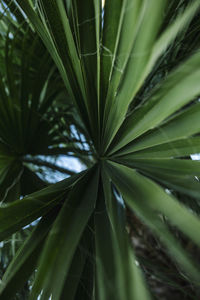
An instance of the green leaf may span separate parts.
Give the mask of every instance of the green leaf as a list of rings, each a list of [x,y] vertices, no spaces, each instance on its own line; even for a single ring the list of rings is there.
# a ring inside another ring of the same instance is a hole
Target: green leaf
[[[142,276],[141,271],[137,264],[134,254],[129,242],[125,226],[126,227],[124,209],[121,203],[112,195],[111,186],[105,170],[103,170],[102,177],[104,187],[105,199],[104,197],[100,199],[95,216],[96,240],[96,254],[98,293],[98,299],[103,300],[114,298],[118,300],[127,299],[151,299]],[[105,207],[105,200],[107,205]],[[105,249],[105,242],[107,246]]]
[[[179,15],[175,19],[164,31],[155,43],[152,50],[150,58],[145,68],[145,70],[135,91],[135,94],[139,89],[139,88],[143,83],[145,79],[152,69],[156,62],[162,54],[164,54],[170,44],[176,39],[179,34],[183,33],[184,29],[185,31],[189,25],[190,22],[194,16],[194,15],[198,13],[200,6],[199,1],[193,1],[187,5],[184,11],[179,13]]]
[[[64,287],[62,291],[61,300],[65,300],[66,298],[70,300],[74,300],[76,296],[76,298],[84,299],[88,299],[93,292],[93,275],[94,261],[93,257],[94,253],[93,254],[94,243],[93,228],[94,226],[90,223],[93,223],[93,215],[91,221],[86,228],[83,234],[76,251],[73,257],[69,271],[65,280]],[[78,295],[81,294],[81,296]],[[86,298],[85,297],[86,294]]]
[[[179,203],[173,196],[168,194],[158,185],[146,177],[141,175],[134,170],[118,164],[114,163],[109,163],[109,165],[112,165],[112,179],[115,181],[117,177],[118,186],[119,192],[123,192],[123,196],[126,196],[125,192],[130,196],[130,192],[136,201],[142,201],[144,206],[146,202],[147,202],[150,209],[155,212],[161,213],[166,216],[171,223],[176,226],[199,246],[200,246],[200,238],[197,233],[200,228],[200,221],[198,217],[186,207]],[[120,190],[119,182],[119,178],[123,185],[123,191]],[[117,171],[116,176],[114,176],[114,170]],[[127,192],[124,190],[126,185]]]
[[[179,113],[166,122],[161,126],[154,129],[146,133],[146,134],[135,140],[124,148],[120,150],[120,153],[123,154],[129,153],[157,145],[161,145],[161,144],[179,140],[184,139],[199,132],[200,132],[199,120],[200,116],[200,104],[197,103]]]
[[[159,5],[153,1],[148,1],[148,5],[145,1],[138,12],[139,16],[135,26],[137,29],[137,35],[133,45],[132,51],[129,56],[129,63],[124,71],[122,67],[121,69],[126,80],[121,80],[122,82],[119,89],[116,88],[112,91],[114,102],[109,101],[110,106],[105,115],[105,123],[106,127],[105,134],[105,140],[106,148],[108,147],[124,119],[129,105],[138,91],[147,76],[153,68],[157,60],[170,43],[174,40],[178,33],[186,27],[191,19],[198,10],[200,6],[198,1],[195,1],[187,7],[183,14],[178,17],[164,32],[156,41],[156,35],[160,25],[162,15],[165,5],[165,1],[160,1]],[[133,19],[137,19],[135,15],[137,8],[135,8],[132,13],[133,15]],[[129,29],[125,28],[127,33],[123,34],[128,36],[129,40],[131,40],[128,34]],[[148,15],[153,16],[150,23],[149,20]],[[116,68],[116,73],[119,72],[120,68]],[[129,7],[128,12],[132,11]],[[138,2],[134,5],[139,5]],[[134,37],[134,31],[132,37]]]
[[[8,267],[2,279],[0,287],[0,299],[5,300],[13,299],[15,295],[23,286],[35,269],[37,260],[41,251],[44,239],[50,229],[53,222],[56,216],[55,210],[49,213],[39,221],[39,223],[31,234],[28,238],[20,248],[11,262]]]
[[[123,160],[123,158],[131,160],[137,158],[169,158],[180,157],[189,156],[192,154],[200,153],[200,138],[198,137],[192,137],[190,138],[180,139],[180,140],[168,142],[169,143],[163,143],[160,145],[149,147],[143,150],[138,150],[126,155],[123,155],[120,151],[116,157],[121,157]]]
[[[176,176],[174,175],[187,176],[200,176],[200,163],[199,161],[195,161],[183,159],[172,159],[164,158],[166,159],[152,158],[132,158],[130,161],[130,158],[120,158],[119,162],[124,164],[132,168],[151,171],[153,172],[156,171],[167,175],[171,175]]]
[[[170,255],[191,278],[197,285],[199,281],[200,269],[197,268],[189,256],[176,240],[169,230],[166,224],[162,220],[159,215],[158,212],[166,213],[170,221],[179,227],[180,230],[187,234],[195,241],[200,244],[199,238],[197,233],[191,235],[191,227],[196,231],[196,225],[200,227],[200,221],[183,206],[176,202],[174,198],[168,195],[160,188],[155,184],[149,180],[135,172],[135,171],[123,166],[112,163],[112,167],[108,166],[108,171],[114,183],[122,195],[125,202],[150,228],[160,239],[163,244],[167,247]],[[194,224],[187,225],[191,220]]]
[[[121,69],[116,68],[116,72],[122,72],[123,74],[120,84],[120,88],[117,87],[113,92],[113,97],[108,101],[109,109],[105,111],[105,132],[104,137],[105,151],[119,128],[126,114],[128,107],[134,96],[134,91],[148,61],[162,21],[162,15],[166,2],[165,0],[162,1],[150,0],[148,1],[143,1],[142,6],[136,1],[136,11],[132,9],[133,3],[129,2],[126,8],[128,12],[131,6],[132,17],[137,20],[135,24],[132,24],[133,28],[133,34],[130,38],[129,27],[124,28],[123,32],[127,39],[132,39],[132,43],[128,44],[128,52],[131,46],[130,56],[128,56],[129,60],[126,67]],[[126,18],[126,12],[124,9],[123,13],[123,17]],[[137,11],[138,16],[134,15]],[[153,16],[149,19],[149,15]],[[129,22],[125,25],[128,26]],[[127,62],[126,58],[124,62]]]
[[[69,300],[74,300],[78,286],[79,285],[82,278],[82,274],[86,259],[85,254],[86,253],[82,253],[81,249],[77,249],[75,254],[74,255],[69,271],[65,281],[64,287],[62,291],[62,294],[60,298],[62,300],[68,299]]]
[[[137,170],[141,171],[148,176],[170,188],[191,196],[197,199],[200,199],[200,186],[198,178],[200,174],[200,165],[199,161],[186,160],[180,159],[163,159],[155,158],[151,159],[135,158],[130,158],[128,154],[127,157],[122,157],[119,159],[115,159],[116,162],[125,164],[126,166],[137,169]]]
[[[92,121],[93,127],[93,139],[96,140],[99,136],[98,132],[99,132],[100,113],[99,111],[100,107],[99,98],[99,71],[100,35],[101,11],[101,1],[91,1],[89,0],[85,1],[77,0],[73,2],[73,8],[74,17],[75,29],[79,53],[81,61],[82,70],[84,78],[85,86],[87,97],[89,113]],[[99,143],[99,140],[94,143]]]
[[[0,208],[0,241],[8,237],[13,233],[17,231],[21,228],[29,224],[41,216],[47,213],[48,211],[62,200],[68,192],[70,187],[84,174],[80,172],[80,174],[73,176],[62,181],[58,183],[52,185],[40,191],[33,193],[21,200],[14,201],[13,203],[5,205]]]
[[[107,92],[110,78],[112,73],[112,69],[114,65],[115,58],[120,36],[121,29],[123,22],[125,6],[127,5],[127,1],[116,0],[118,1],[105,1],[104,11],[102,40],[101,63],[100,67],[101,75],[101,100],[102,106],[101,104],[102,114],[104,111],[105,105]]]
[[[126,145],[143,134],[149,130],[154,128],[157,126],[168,117],[192,100],[200,93],[199,79],[200,73],[199,65],[200,59],[200,52],[197,52],[184,63],[182,64],[176,69],[166,78],[161,86],[157,88],[151,97],[144,104],[140,106],[135,110],[132,113],[125,121],[122,126],[114,142],[114,146],[112,152],[117,150]],[[188,89],[188,84],[192,88]],[[197,130],[198,126],[195,124]]]
[[[37,274],[31,294],[30,299],[36,299],[42,291],[41,299],[48,299],[51,295],[55,300],[60,298],[65,281],[67,275],[75,252],[80,239],[83,232],[95,207],[98,188],[98,170],[93,170],[86,174],[74,187],[69,196],[68,201],[65,202],[49,234],[39,261]]]
[[[70,76],[68,75],[70,79],[73,91],[78,90],[75,92],[81,91],[84,96],[85,92],[83,80],[80,63],[75,43],[73,37],[68,18],[62,1],[57,2],[53,0],[48,1],[42,0],[41,3],[41,15],[44,14],[47,18],[50,29],[48,27],[47,32],[53,37],[55,41],[55,45],[58,50],[59,56],[64,66],[65,70],[68,69]],[[75,82],[78,81],[79,85]]]
[[[141,170],[145,175],[159,182],[168,188],[170,188],[173,190],[178,191],[182,193],[197,199],[199,200],[200,198],[200,186],[198,177],[181,175],[175,175],[167,173],[164,173],[154,169],[154,170],[147,169],[145,170]]]
[[[115,94],[123,77],[125,68],[128,62],[136,36],[138,32],[143,12],[143,2],[138,0],[134,1],[128,0],[126,1],[106,1],[105,6],[105,10],[102,45],[101,62],[101,85],[102,87],[101,92],[102,112],[104,112],[103,127],[105,130],[106,123],[115,98]],[[131,38],[128,32],[131,28]],[[103,110],[105,105],[105,111]]]
[[[103,37],[102,48],[102,63],[105,59],[105,66],[111,68],[111,70],[108,79],[106,75],[101,80],[109,79],[107,81],[108,87],[108,91],[106,101],[105,114],[111,107],[111,105],[114,99],[115,93],[119,85],[120,81],[124,75],[124,71],[130,58],[132,49],[136,38],[139,33],[144,11],[144,1],[135,0],[137,1],[126,0],[128,1],[119,1],[121,8],[118,3],[118,8],[116,8],[116,3],[111,1],[105,4],[105,9],[104,32]],[[115,33],[113,32],[116,27],[118,24],[118,30],[115,43],[115,47],[114,50],[111,44],[110,46],[112,40],[115,39]],[[126,31],[131,29],[131,37]]]
[[[45,45],[51,55],[57,66],[59,70],[63,80],[71,97],[74,101],[76,104],[76,97],[74,94],[75,91],[72,89],[69,78],[64,65],[58,51],[51,35],[48,31],[45,21],[43,25],[42,21],[36,13],[33,8],[31,4],[25,0],[16,0],[16,1],[19,6],[27,16],[38,33]],[[83,105],[81,108],[84,110]]]

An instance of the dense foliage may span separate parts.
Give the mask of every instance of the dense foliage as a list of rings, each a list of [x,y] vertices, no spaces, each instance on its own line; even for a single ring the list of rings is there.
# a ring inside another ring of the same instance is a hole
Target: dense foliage
[[[200,234],[200,189],[199,180],[200,172],[199,161],[191,159],[192,155],[200,153],[200,102],[200,41],[199,0],[107,0],[104,7],[101,0],[0,0],[0,204],[0,265],[0,299],[83,300],[131,300],[168,299],[173,295],[173,299],[198,299],[200,291]],[[80,172],[69,165],[79,161]]]

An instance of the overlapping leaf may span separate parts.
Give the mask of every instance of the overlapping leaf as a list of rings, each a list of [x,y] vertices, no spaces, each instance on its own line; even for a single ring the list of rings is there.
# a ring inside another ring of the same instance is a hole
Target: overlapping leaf
[[[169,231],[165,224],[161,221],[158,214],[161,213],[167,216],[168,220],[178,227],[182,231],[192,239],[195,243],[200,244],[200,240],[197,231],[192,231],[192,227],[196,229],[200,227],[200,220],[191,212],[189,212],[187,208],[180,204],[171,196],[164,191],[157,185],[148,179],[142,176],[135,171],[121,165],[112,163],[108,168],[110,176],[122,195],[125,201],[143,220],[160,237],[162,242],[168,247],[169,251],[185,271],[189,273],[192,278],[195,279],[196,284],[198,284],[199,272],[195,267],[185,252],[175,240],[173,236]]]
[[[199,130],[200,109],[199,102],[200,55],[192,42],[194,50],[187,39],[190,35],[193,18],[199,11],[199,0],[173,2],[165,0],[127,0],[121,1],[107,0],[103,9],[100,1],[74,1],[20,0],[12,1],[2,0],[2,18],[0,24],[0,33],[2,37],[0,44],[0,61],[2,75],[0,81],[0,137],[3,144],[0,155],[0,196],[13,201],[17,194],[27,194],[41,187],[42,182],[26,167],[42,165],[41,158],[34,155],[75,154],[89,166],[96,163],[92,169],[33,193],[21,200],[15,201],[0,208],[0,236],[2,240],[42,216],[38,226],[16,256],[4,276],[0,296],[10,300],[36,268],[37,272],[29,299],[70,299],[131,300],[150,299],[150,294],[143,279],[140,266],[128,239],[126,229],[125,206],[130,207],[161,241],[171,256],[196,286],[199,282],[199,269],[173,235],[171,228],[176,228],[200,247],[199,231],[200,223],[197,214],[174,197],[175,191],[191,196],[197,205],[199,200],[199,162],[190,161],[189,156],[200,151]],[[71,114],[65,111],[74,104],[78,109]],[[24,184],[27,173],[28,188],[19,188],[19,184]],[[46,161],[46,166],[53,169],[54,163]],[[169,61],[172,65],[175,59],[175,68],[168,66]],[[61,77],[67,90],[62,89]],[[43,48],[38,33],[47,50]],[[125,203],[119,201],[120,194]],[[198,26],[193,30],[199,33]],[[41,255],[38,249],[43,246]],[[9,149],[7,154],[4,148]]]

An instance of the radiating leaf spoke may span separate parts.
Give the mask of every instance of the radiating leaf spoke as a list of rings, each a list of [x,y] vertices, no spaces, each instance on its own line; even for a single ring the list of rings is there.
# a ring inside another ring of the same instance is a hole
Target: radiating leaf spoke
[[[133,31],[132,40],[133,42],[129,57],[129,61],[125,70],[122,68],[123,77],[120,83],[120,88],[116,87],[114,95],[114,100],[111,98],[110,110],[105,112],[105,120],[106,124],[104,138],[104,146],[106,150],[120,126],[126,114],[129,105],[135,95],[134,91],[136,88],[141,75],[148,60],[154,43],[156,39],[162,20],[161,16],[164,10],[165,5],[167,1],[159,1],[159,3],[154,0],[148,1],[143,1],[141,5],[136,1],[136,10],[139,16],[135,16],[137,22],[133,26],[133,30],[137,29],[135,33]],[[129,4],[132,8],[133,3],[129,2],[127,6],[127,10],[129,10]],[[151,21],[146,17],[150,15],[152,16]],[[116,69],[116,72],[121,72],[121,69]],[[126,11],[124,11],[123,16],[125,19]],[[128,35],[128,27],[125,33],[123,33]],[[137,10],[137,6],[141,7]],[[130,25],[127,21],[126,25]],[[124,77],[127,80],[123,80]]]
[[[175,141],[173,141],[150,147],[146,148],[147,149],[142,149],[126,155],[123,155],[123,152],[120,151],[118,155],[115,156],[131,160],[135,158],[173,158],[180,157],[189,156],[192,154],[200,153],[200,138],[198,137],[189,137],[191,138],[186,138]],[[134,151],[134,147],[133,145],[133,149]]]
[[[29,278],[30,275],[34,272],[36,265],[37,260],[41,251],[44,239],[50,229],[53,222],[56,216],[56,211],[54,208],[55,212],[52,211],[40,220],[39,223],[31,234],[18,251],[6,271],[2,279],[0,287],[0,299],[11,299],[16,294]]]
[[[172,224],[176,226],[199,246],[200,246],[200,238],[197,229],[200,228],[200,221],[198,217],[186,207],[179,203],[173,196],[168,194],[160,187],[155,183],[149,179],[141,175],[134,170],[118,164],[112,163],[112,175],[114,183],[117,177],[117,182],[119,182],[119,177],[123,184],[123,193],[125,193],[124,187],[126,186],[127,190],[127,194],[132,193],[132,196],[138,201],[142,201],[144,206],[146,201],[149,207],[155,212],[161,213],[165,215],[169,220]],[[114,175],[114,170],[118,170],[118,174]]]
[[[13,233],[17,231],[26,225],[27,225],[41,216],[46,214],[50,209],[58,204],[61,200],[65,199],[65,195],[68,193],[69,189],[81,176],[80,174],[72,177],[56,184],[52,186],[46,188],[38,192],[36,192],[28,196],[21,200],[14,201],[13,203],[0,207],[0,239],[2,240],[9,236]]]
[[[159,182],[168,188],[172,189],[173,190],[178,191],[182,193],[197,199],[200,199],[200,186],[199,182],[198,177],[181,175],[174,175],[157,171],[155,170],[143,170],[142,172],[147,176]]]
[[[97,209],[95,218],[96,222],[96,226],[97,270],[98,294],[99,299],[102,300],[109,299],[114,296],[115,298],[120,300],[125,299],[133,299],[137,300],[142,299],[150,299],[150,296],[140,270],[136,263],[136,259],[127,237],[124,209],[121,203],[113,196],[108,176],[103,169],[102,177],[103,181],[105,198],[107,205],[106,207],[102,198]],[[104,247],[104,240],[109,247]]]
[[[163,244],[167,246],[169,252],[172,258],[176,260],[187,274],[191,276],[195,283],[199,285],[198,278],[199,280],[200,269],[196,268],[196,267],[186,252],[175,239],[168,229],[166,224],[163,222],[158,214],[159,211],[167,215],[170,221],[176,225],[199,245],[200,245],[200,241],[197,232],[193,234],[191,233],[192,227],[196,231],[196,226],[200,226],[200,221],[194,215],[168,195],[153,183],[144,177],[136,173],[135,171],[123,166],[112,163],[112,168],[108,168],[111,178],[121,193],[126,203],[152,230],[160,239]],[[188,222],[192,222],[192,224],[188,224]],[[138,185],[140,179],[140,185]]]
[[[136,151],[154,146],[163,144],[184,139],[200,132],[200,127],[198,122],[200,115],[200,104],[198,103],[182,111],[173,117],[168,121],[161,126],[155,128],[155,129],[151,130],[128,145],[120,150],[120,154],[130,153]]]
[[[3,263],[0,272],[0,300],[10,300],[21,297],[32,300],[111,300],[150,300],[152,291],[156,298],[160,298],[159,292],[166,292],[165,298],[178,290],[180,298],[185,293],[192,298],[198,298],[200,270],[195,261],[196,250],[200,245],[200,220],[197,216],[200,212],[200,174],[199,161],[194,161],[189,157],[200,152],[200,57],[199,24],[200,0],[104,0],[72,0],[0,0],[0,224],[0,257]],[[152,254],[149,245],[158,257],[155,269],[159,270],[165,264],[164,270],[154,273]],[[27,234],[31,234],[17,252],[15,250]],[[151,239],[151,234],[161,241]],[[168,260],[167,253],[175,263]],[[184,249],[185,240],[189,249]],[[143,267],[147,278],[142,273]],[[59,182],[64,177],[71,176]]]
[[[40,258],[38,271],[30,298],[31,299],[36,299],[42,291],[41,299],[47,299],[51,295],[55,300],[60,298],[66,277],[70,267],[72,259],[77,247],[78,243],[90,217],[93,212],[97,195],[98,187],[98,172],[90,172],[90,174],[86,174],[74,187],[70,194],[68,199],[63,206],[50,232],[42,253]],[[88,183],[88,189],[86,186]]]
[[[152,172],[156,171],[167,175],[171,175],[176,176],[174,175],[187,176],[200,176],[200,163],[199,161],[195,161],[183,159],[170,159],[164,158],[166,159],[152,158],[151,159],[145,158],[132,158],[131,161],[128,159],[124,158],[120,158],[120,160],[119,161],[128,166],[134,168],[144,170],[152,170]]]
[[[200,94],[200,88],[198,83],[200,74],[199,64],[200,60],[200,52],[197,52],[184,63],[168,76],[163,83],[146,102],[146,103],[138,107],[124,122],[120,129],[119,134],[114,142],[116,144],[114,148],[115,151],[121,148],[140,136],[149,130],[154,128],[157,126],[168,117],[192,100]],[[188,89],[188,84],[193,87],[190,89]],[[197,125],[194,130],[198,130]],[[191,109],[188,113],[192,113]],[[197,109],[199,105],[197,105],[196,108]],[[194,112],[197,114],[197,110]],[[179,121],[181,118],[179,116]],[[187,119],[186,112],[185,114]]]

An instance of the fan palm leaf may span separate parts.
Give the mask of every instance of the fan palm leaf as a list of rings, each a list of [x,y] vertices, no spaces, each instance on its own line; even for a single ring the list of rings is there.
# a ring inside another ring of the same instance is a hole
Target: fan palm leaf
[[[193,37],[193,30],[198,32],[199,1],[176,1],[138,0],[106,1],[103,8],[101,1],[69,1],[41,0],[37,1],[15,0],[10,7],[8,1],[1,1],[10,13],[2,14],[1,31],[5,41],[0,48],[5,47],[2,79],[0,83],[0,117],[0,135],[2,142],[2,177],[7,185],[13,165],[22,155],[28,162],[27,155],[56,152],[62,142],[55,129],[55,123],[45,122],[44,117],[54,109],[65,108],[68,99],[78,115],[77,130],[84,135],[89,150],[79,149],[78,140],[64,144],[76,154],[76,149],[90,161],[89,167],[83,172],[30,194],[23,199],[14,201],[0,208],[0,236],[2,240],[41,217],[37,226],[18,251],[2,279],[0,299],[12,299],[36,269],[35,276],[29,299],[93,299],[106,300],[112,298],[119,300],[151,300],[151,293],[146,282],[136,250],[132,247],[127,231],[126,208],[130,209],[152,232],[159,240],[171,258],[195,287],[199,287],[200,268],[192,259],[173,232],[180,232],[200,248],[200,238],[198,233],[200,229],[199,210],[193,211],[183,199],[188,195],[199,207],[199,162],[190,160],[190,155],[199,152],[199,135],[200,54],[197,43],[188,43]],[[42,59],[38,59],[36,52],[37,44],[41,46]],[[65,87],[53,83],[55,78],[62,79]],[[33,83],[29,81],[32,75],[26,76],[28,72],[37,73]],[[172,68],[165,65],[173,60],[177,61]],[[16,21],[10,15],[17,10]],[[19,169],[14,177],[20,176],[23,170]],[[28,52],[26,45],[34,39]],[[186,47],[184,52],[180,46],[180,42]],[[13,38],[8,35],[12,29]],[[20,60],[20,53],[26,57]],[[21,17],[24,23],[20,26]]]

